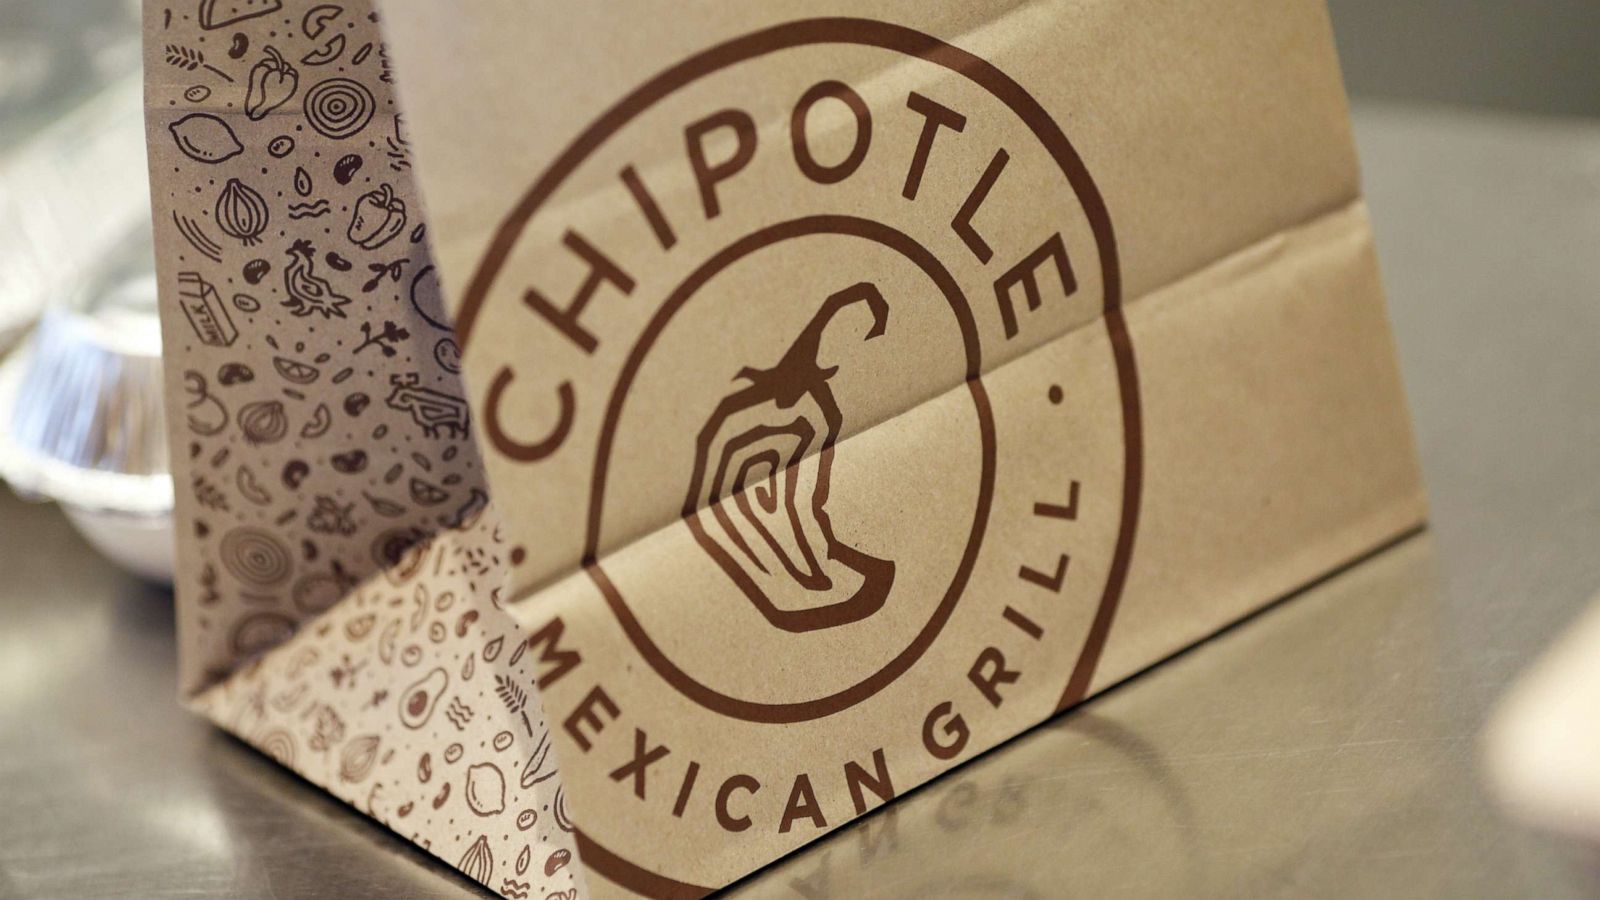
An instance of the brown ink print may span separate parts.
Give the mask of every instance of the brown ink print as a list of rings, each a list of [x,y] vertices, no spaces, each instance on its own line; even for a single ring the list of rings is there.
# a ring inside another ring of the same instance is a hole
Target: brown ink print
[[[833,446],[845,424],[829,382],[839,367],[824,360],[824,335],[846,311],[861,310],[866,316],[863,340],[870,341],[886,332],[889,306],[875,286],[863,283],[831,295],[778,362],[768,369],[746,367],[737,374],[739,386],[721,401],[698,435],[694,468],[684,513],[696,540],[772,624],[787,631],[807,631],[862,620],[881,608],[894,581],[895,563],[871,556],[836,539],[827,509]],[[814,452],[816,473],[808,479],[801,462]]]
[[[240,154],[244,149],[231,127],[221,119],[209,113],[191,113],[168,126],[177,147],[186,156],[194,161],[210,165],[221,163]]]
[[[301,239],[294,242],[288,252],[290,259],[284,270],[285,288],[289,298],[283,305],[299,318],[316,314],[326,318],[346,318],[344,307],[350,303],[349,298],[337,293],[327,279],[318,276],[315,271],[315,250],[309,240]]]
[[[375,110],[375,101],[370,91],[361,83],[348,78],[339,77],[325,80],[312,87],[305,96],[304,109],[307,123],[325,137],[336,140],[350,137],[360,132],[370,121]]]

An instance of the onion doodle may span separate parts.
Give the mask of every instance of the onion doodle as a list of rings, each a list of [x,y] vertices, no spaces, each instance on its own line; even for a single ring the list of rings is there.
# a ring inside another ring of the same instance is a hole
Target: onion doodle
[[[380,738],[376,735],[364,735],[354,738],[345,745],[340,755],[339,777],[343,782],[356,783],[365,779],[370,773],[377,759]]]
[[[240,410],[238,420],[247,442],[254,445],[271,444],[281,440],[287,435],[288,423],[283,403],[276,400],[266,400],[248,404]]]
[[[214,218],[219,228],[227,235],[239,240],[246,246],[256,245],[270,220],[266,202],[260,194],[236,178],[230,178],[217,199],[214,210]]]
[[[370,121],[375,110],[375,102],[369,90],[363,85],[348,78],[332,78],[316,84],[304,96],[304,109],[307,122],[323,136],[336,140],[350,137],[361,131]]]
[[[244,617],[235,626],[232,638],[232,649],[241,656],[250,656],[283,642],[293,635],[296,629],[294,621],[284,614],[273,612],[259,612]]]
[[[288,732],[282,729],[275,729],[257,737],[253,742],[257,748],[280,764],[289,767],[293,767],[296,755],[294,738]]]
[[[828,382],[838,369],[821,360],[824,333],[843,312],[864,308],[870,317],[864,341],[884,334],[890,309],[875,285],[863,283],[831,295],[778,362],[770,369],[745,368],[738,375],[743,385],[724,398],[698,435],[694,468],[683,513],[697,541],[771,624],[787,631],[809,631],[861,620],[881,609],[895,577],[895,563],[864,553],[836,539],[826,508],[833,448],[843,426],[843,417]],[[812,451],[816,457],[815,473],[808,476],[802,463]]]
[[[249,526],[240,526],[229,531],[222,539],[220,546],[220,558],[225,568],[239,580],[256,587],[275,587],[289,578],[292,562],[288,549],[273,535],[261,529]]]

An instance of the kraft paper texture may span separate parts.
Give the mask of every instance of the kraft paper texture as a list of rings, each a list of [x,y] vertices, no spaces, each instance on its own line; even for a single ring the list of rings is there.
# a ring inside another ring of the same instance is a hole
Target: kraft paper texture
[[[1260,607],[1420,527],[1425,511],[1325,12],[1319,2],[1061,2],[998,7],[900,2],[692,6],[385,2],[379,19],[367,5],[236,2],[146,4],[147,111],[181,527],[178,587],[185,698],[217,722],[505,897],[700,896],[743,876]]]
[[[499,608],[505,561],[459,378],[459,353],[442,307],[403,119],[392,94],[393,69],[369,5],[232,1],[211,3],[148,2],[144,9],[147,124],[179,529],[176,582],[182,690],[190,705],[280,762],[508,898],[575,898],[585,891],[550,737],[521,631]]]

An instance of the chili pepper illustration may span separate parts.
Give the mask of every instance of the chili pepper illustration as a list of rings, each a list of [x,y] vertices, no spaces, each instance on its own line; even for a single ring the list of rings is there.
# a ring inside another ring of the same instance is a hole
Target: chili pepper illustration
[[[372,250],[386,244],[404,230],[407,223],[406,204],[394,195],[391,186],[385,183],[375,190],[362,195],[355,204],[347,234],[350,241],[363,249]]]
[[[250,120],[258,121],[290,99],[298,89],[298,73],[281,55],[275,48],[269,45],[265,47],[266,57],[257,62],[249,72],[245,108],[246,115]]]
[[[804,632],[862,620],[881,609],[894,582],[896,563],[864,553],[836,538],[827,509],[833,449],[845,421],[829,383],[840,367],[820,360],[824,334],[845,310],[864,306],[871,319],[863,339],[869,341],[884,334],[890,310],[876,286],[863,282],[831,295],[774,367],[766,369],[746,367],[735,378],[742,384],[722,399],[697,437],[695,463],[683,514],[695,538],[771,624],[786,631]],[[814,468],[803,463],[813,451],[817,457]]]

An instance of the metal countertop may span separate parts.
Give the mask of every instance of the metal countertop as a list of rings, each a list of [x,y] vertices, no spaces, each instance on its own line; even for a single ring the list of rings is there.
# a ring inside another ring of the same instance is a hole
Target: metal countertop
[[[1517,118],[1415,107],[1360,105],[1356,116],[1373,213],[1432,506],[1432,530],[1249,620],[739,885],[738,898],[1162,896],[1426,897],[1600,895],[1600,854],[1529,833],[1502,818],[1484,795],[1477,732],[1505,686],[1600,588],[1600,124]],[[488,895],[390,833],[178,707],[170,597],[119,574],[90,553],[55,508],[28,505],[0,499],[0,897],[471,897]]]

